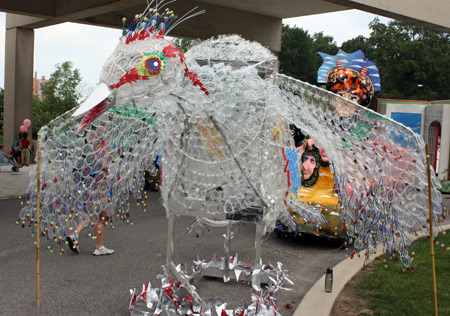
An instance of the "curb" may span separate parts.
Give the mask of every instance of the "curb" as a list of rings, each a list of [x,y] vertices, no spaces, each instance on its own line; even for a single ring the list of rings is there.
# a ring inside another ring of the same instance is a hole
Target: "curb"
[[[333,267],[333,291],[329,293],[325,292],[324,288],[325,280],[325,274],[314,284],[304,297],[294,312],[292,316],[328,316],[331,312],[335,301],[347,283],[349,281],[363,268],[365,260],[365,256],[356,256],[352,259],[348,258]],[[376,254],[371,254],[368,263],[372,262],[377,257],[384,253],[380,244],[376,250]],[[423,232],[411,238],[414,240],[427,235]],[[442,230],[450,229],[450,224],[442,225]]]

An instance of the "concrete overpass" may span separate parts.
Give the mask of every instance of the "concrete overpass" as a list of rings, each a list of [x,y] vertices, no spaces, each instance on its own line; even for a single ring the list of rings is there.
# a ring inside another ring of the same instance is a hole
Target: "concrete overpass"
[[[255,40],[275,51],[280,50],[282,18],[286,18],[311,15],[350,9],[357,9],[383,16],[424,26],[444,32],[450,32],[450,2],[446,0],[423,1],[419,0],[245,0],[204,0],[200,1],[178,0],[168,6],[180,15],[196,6],[207,11],[207,13],[182,23],[171,32],[172,36],[204,39],[221,34],[238,33],[251,40]],[[71,22],[110,27],[122,28],[122,17],[132,17],[137,13],[142,12],[146,6],[145,0],[14,0],[0,0],[0,11],[6,12],[5,73],[4,140],[5,145],[12,144],[24,119],[32,117],[32,85],[33,71],[34,29],[64,22]]]

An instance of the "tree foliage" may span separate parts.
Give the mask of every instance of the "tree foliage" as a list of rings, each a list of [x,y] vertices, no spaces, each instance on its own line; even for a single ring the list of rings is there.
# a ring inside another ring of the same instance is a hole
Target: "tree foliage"
[[[374,54],[374,49],[369,42],[368,38],[365,37],[361,35],[358,36],[352,39],[346,41],[342,43],[340,49],[348,53],[352,53],[356,51],[361,50],[364,54],[366,58],[372,61],[373,61],[375,57]]]
[[[370,24],[371,33],[368,41],[373,49],[374,61],[380,72],[382,89],[381,96],[387,98],[418,99],[450,99],[449,89],[450,79],[446,72],[450,64],[450,38],[448,34],[439,32],[422,27],[397,21],[391,21],[387,25],[380,23],[378,19],[374,19]],[[423,84],[424,88],[419,88],[417,84]]]
[[[296,27],[292,28],[286,25],[282,25],[282,37],[281,50],[278,55],[280,66],[280,72],[289,76],[291,76],[306,82],[314,82],[315,72],[314,62],[315,58],[313,51],[313,40],[306,30]]]
[[[193,46],[201,42],[201,40],[197,39],[196,40],[192,39],[184,38],[175,38],[174,40],[174,44],[181,49],[182,52],[185,53]]]
[[[41,127],[47,124],[53,119],[71,109],[77,105],[81,96],[79,92],[78,87],[82,79],[78,69],[73,69],[73,64],[67,61],[56,65],[56,69],[50,76],[49,80],[41,84],[42,96],[42,100],[34,96],[33,103],[33,133],[37,133]]]
[[[317,71],[323,61],[317,53],[318,51],[330,54],[337,54],[338,48],[332,36],[327,36],[322,33],[324,32],[316,33],[311,36],[304,29],[295,27],[290,27],[287,25],[283,25],[282,30],[282,37],[281,50],[278,55],[280,66],[280,72],[282,73],[312,84],[316,83],[317,77]]]
[[[333,55],[337,54],[338,50],[338,47],[333,37],[328,35],[324,35],[323,32],[319,32],[312,35],[313,41],[313,52],[315,57],[315,61],[314,68],[317,69],[315,73],[315,82],[317,79],[317,71],[320,67],[323,62],[322,58],[316,53],[321,52]]]

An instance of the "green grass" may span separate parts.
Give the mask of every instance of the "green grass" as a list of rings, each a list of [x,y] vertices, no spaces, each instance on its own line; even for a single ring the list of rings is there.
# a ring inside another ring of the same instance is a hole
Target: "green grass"
[[[374,267],[375,273],[369,275],[362,280],[357,286],[357,292],[369,302],[369,308],[373,310],[377,316],[407,315],[409,316],[434,315],[434,301],[429,238],[424,237],[415,241],[416,247],[414,251],[417,256],[413,262],[413,265],[415,269],[415,273],[403,272],[402,262],[394,261],[388,261],[387,267],[384,266],[383,261],[384,257],[377,258],[374,263]],[[438,310],[440,315],[450,315],[450,251],[442,249],[441,244],[435,244],[435,259],[437,283]],[[450,245],[450,233],[438,237],[446,245]]]

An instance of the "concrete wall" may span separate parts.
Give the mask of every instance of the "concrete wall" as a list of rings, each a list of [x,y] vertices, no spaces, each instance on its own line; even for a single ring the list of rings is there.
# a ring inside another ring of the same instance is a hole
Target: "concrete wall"
[[[32,92],[34,43],[34,30],[15,28],[6,31],[5,46],[5,84],[4,107],[4,146],[12,146],[14,139],[18,138],[19,129],[23,122],[23,120],[27,118],[32,120]],[[31,126],[28,130],[31,135]]]
[[[433,101],[435,102],[421,101],[395,100],[387,100],[379,99],[378,109],[379,113],[386,115],[388,117],[392,118],[392,113],[398,112],[403,113],[420,113],[422,116],[421,132],[420,134],[424,140],[424,142],[430,144],[430,156],[434,161],[434,148],[432,148],[435,142],[434,135],[429,139],[430,125],[434,122],[439,122],[441,131],[441,140],[439,156],[439,165],[436,171],[439,179],[449,179],[450,157],[450,100],[444,101]]]
[[[431,27],[443,31],[450,32],[450,0],[434,0],[430,1],[416,0],[276,0],[206,0],[198,1],[184,0],[171,3],[172,10],[182,3],[197,6],[202,9],[206,6],[221,8],[233,9],[248,13],[268,16],[281,19],[291,17],[310,15],[353,8],[392,18]],[[124,9],[140,6],[145,6],[145,1],[141,0],[80,0],[76,1],[70,0],[41,0],[37,1],[25,0],[0,0],[0,11],[33,16],[50,20],[54,24],[66,21],[74,21],[96,16],[106,13],[116,13]],[[143,12],[138,10],[133,13]]]
[[[431,28],[445,32],[450,32],[450,1],[446,0],[434,0],[430,1],[416,0],[327,0],[325,1],[337,4],[383,16]]]
[[[441,139],[439,159],[439,166],[437,171],[439,175],[439,179],[443,179],[445,176],[448,181],[449,167],[450,169],[450,101],[444,101],[440,103],[439,102],[430,104],[426,109],[425,134],[424,138],[427,143],[428,139],[428,134],[430,125],[434,122],[439,122],[441,130]]]
[[[419,134],[424,138],[424,131],[426,107],[429,103],[427,100],[422,103],[416,102],[404,100],[405,101],[399,100],[390,100],[392,101],[386,100],[388,101],[379,101],[378,106],[378,112],[390,118],[393,118],[393,113],[416,113],[421,115],[421,121],[420,132]],[[405,125],[412,128],[412,126]]]

